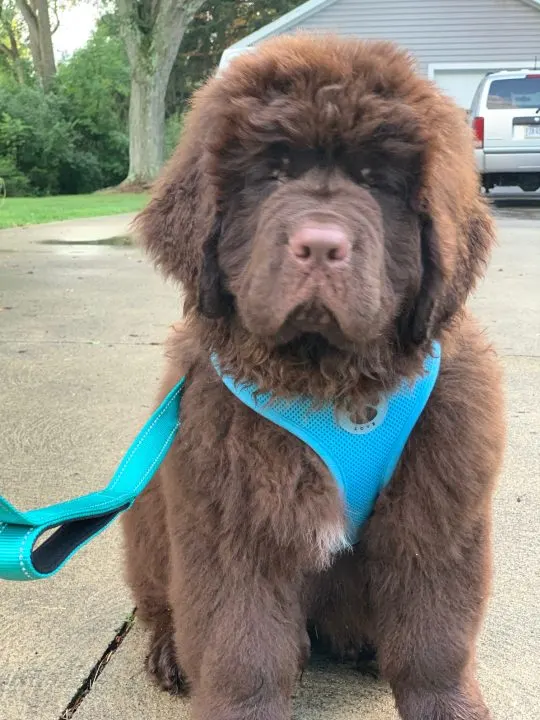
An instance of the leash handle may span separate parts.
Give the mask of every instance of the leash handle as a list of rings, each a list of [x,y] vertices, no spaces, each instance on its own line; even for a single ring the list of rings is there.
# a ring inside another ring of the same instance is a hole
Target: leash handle
[[[47,578],[59,571],[74,554],[95,536],[101,532],[122,512],[130,507],[152,478],[164,459],[179,429],[180,402],[186,378],[182,378],[166,397],[139,432],[114,474],[110,482],[103,490],[50,506],[25,512],[19,511],[0,495],[0,580],[34,580]],[[42,534],[52,530],[52,534],[41,543],[37,544]]]

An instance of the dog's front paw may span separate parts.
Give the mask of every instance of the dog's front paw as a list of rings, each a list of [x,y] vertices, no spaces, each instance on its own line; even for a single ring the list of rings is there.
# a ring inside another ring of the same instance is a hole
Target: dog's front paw
[[[174,640],[170,631],[159,634],[155,634],[152,640],[149,653],[146,659],[146,669],[153,681],[162,689],[173,695],[179,695],[186,694],[188,689],[187,680],[177,661]]]
[[[362,675],[377,680],[380,678],[380,672],[377,660],[376,652],[371,646],[365,646],[358,650],[355,657],[357,671]]]
[[[483,701],[477,687],[466,688],[457,687],[438,691],[434,689],[430,691],[425,689],[420,690],[408,689],[401,693],[396,693],[397,706],[402,720],[492,720],[492,716]]]

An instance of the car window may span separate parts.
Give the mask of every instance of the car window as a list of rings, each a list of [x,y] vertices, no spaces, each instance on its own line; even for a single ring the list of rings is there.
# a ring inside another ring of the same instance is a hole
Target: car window
[[[469,115],[471,115],[475,112],[478,105],[481,93],[483,89],[485,82],[483,78],[477,87],[473,97],[469,111]]]
[[[534,109],[540,108],[540,76],[520,78],[493,80],[490,85],[487,102],[487,109],[525,109],[529,108]]]

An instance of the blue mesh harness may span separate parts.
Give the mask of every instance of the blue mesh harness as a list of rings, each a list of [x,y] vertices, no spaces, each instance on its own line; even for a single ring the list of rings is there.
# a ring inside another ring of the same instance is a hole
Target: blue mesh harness
[[[355,542],[360,528],[369,516],[379,494],[390,480],[410,434],[425,406],[434,387],[440,368],[440,344],[435,342],[424,363],[424,374],[412,382],[403,381],[397,390],[381,398],[377,406],[372,408],[370,417],[365,423],[356,423],[347,414],[336,409],[332,403],[314,409],[312,399],[301,396],[292,400],[272,399],[271,394],[258,394],[255,385],[238,384],[230,377],[221,373],[217,359],[213,358],[214,365],[228,389],[243,403],[264,417],[295,435],[314,450],[334,476],[342,495],[347,514],[350,542]]]
[[[440,361],[440,345],[434,343],[431,355],[426,358],[423,375],[411,383],[403,382],[395,392],[381,399],[367,423],[359,424],[330,404],[315,410],[310,399],[301,397],[291,401],[272,399],[270,395],[257,395],[255,386],[236,384],[231,378],[220,374],[226,387],[241,401],[264,417],[294,434],[314,450],[331,471],[342,494],[349,522],[349,539],[353,542],[362,523],[367,519],[380,492],[390,479],[408,438],[428,399],[438,376]],[[79,549],[111,523],[118,514],[130,507],[149,482],[165,457],[181,426],[181,401],[186,381],[183,377],[170,392],[140,431],[107,486],[99,491],[50,506],[22,512],[0,495],[0,580],[35,580],[47,578],[56,573]],[[40,544],[47,531],[53,532]],[[214,362],[217,372],[220,365]]]

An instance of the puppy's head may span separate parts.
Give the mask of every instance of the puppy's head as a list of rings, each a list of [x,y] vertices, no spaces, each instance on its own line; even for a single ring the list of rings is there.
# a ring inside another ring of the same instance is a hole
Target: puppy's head
[[[182,142],[156,188],[153,199],[138,221],[148,249],[163,270],[183,283],[189,308],[214,322],[222,339],[224,327],[287,357],[307,345],[364,357],[381,352],[382,345],[398,356],[426,346],[459,311],[482,270],[492,242],[492,225],[479,195],[470,134],[459,109],[428,82],[415,74],[408,57],[387,43],[362,43],[334,38],[295,37],[272,40],[253,53],[236,59],[221,76],[213,79],[197,94]]]

